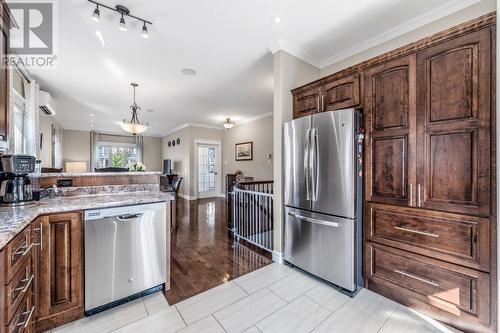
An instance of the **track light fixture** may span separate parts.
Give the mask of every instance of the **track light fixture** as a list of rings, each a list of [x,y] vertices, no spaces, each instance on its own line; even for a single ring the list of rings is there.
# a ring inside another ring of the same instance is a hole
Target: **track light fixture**
[[[99,22],[100,20],[100,7],[102,7],[112,11],[116,12],[121,15],[119,22],[118,29],[122,31],[127,31],[127,27],[125,19],[125,16],[129,17],[136,20],[140,21],[143,23],[142,27],[142,31],[141,35],[145,38],[149,38],[149,32],[146,24],[152,25],[152,22],[146,20],[135,16],[130,14],[130,10],[126,7],[122,5],[116,5],[114,8],[103,4],[98,2],[94,0],[87,0],[96,5],[96,7],[91,17],[94,21]]]
[[[118,29],[125,32],[127,31],[127,29],[125,21],[123,14],[122,15],[120,19]]]
[[[97,3],[96,8],[93,13],[91,17],[94,21],[99,22],[100,20],[100,15],[99,6]]]
[[[142,37],[145,38],[149,38],[149,35],[148,30],[145,22],[142,28]]]

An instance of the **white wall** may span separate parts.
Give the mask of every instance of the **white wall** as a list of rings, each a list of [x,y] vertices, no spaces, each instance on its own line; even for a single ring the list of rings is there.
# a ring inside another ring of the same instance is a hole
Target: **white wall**
[[[248,122],[236,125],[231,130],[223,130],[222,138],[223,144],[223,175],[239,170],[246,176],[252,177],[256,180],[273,180],[273,156],[267,160],[267,154],[273,154],[273,116],[270,115],[265,117]],[[236,161],[235,156],[235,143],[249,142],[253,142],[253,161]]]
[[[39,132],[43,133],[43,138],[41,147],[38,158],[41,160],[41,167],[53,167],[52,162],[52,154],[53,156],[52,147],[52,125],[56,127],[59,131],[63,131],[61,126],[53,116],[46,116],[40,113],[39,122]],[[64,159],[64,137],[62,143],[63,155]]]
[[[290,90],[319,78],[320,73],[319,69],[283,51],[278,51],[273,56],[274,78],[274,123],[273,121],[274,137],[274,219],[275,223],[274,234],[274,251],[280,253],[283,251],[283,211],[282,188],[282,166],[283,124],[287,121],[291,120],[293,116],[292,111],[292,95]]]
[[[163,159],[171,159],[174,164],[174,172],[178,175],[183,178],[179,192],[180,194],[189,199],[195,199],[197,195],[196,181],[195,154],[195,141],[222,141],[222,130],[202,127],[189,126],[163,137],[162,143]],[[168,141],[177,140],[178,137],[182,142],[174,147],[168,147]],[[222,174],[221,179],[220,187],[222,190]]]

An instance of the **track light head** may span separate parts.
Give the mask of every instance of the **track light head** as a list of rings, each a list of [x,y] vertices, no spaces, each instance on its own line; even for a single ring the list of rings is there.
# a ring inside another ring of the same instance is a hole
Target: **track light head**
[[[99,5],[97,5],[96,8],[91,16],[91,19],[97,22],[101,21],[100,20],[100,16]]]
[[[147,39],[148,37],[149,39],[149,35],[147,27],[145,21],[144,24],[142,28],[142,37]]]
[[[126,32],[127,30],[126,24],[123,14],[121,15],[123,16],[121,16],[118,28],[120,30]]]

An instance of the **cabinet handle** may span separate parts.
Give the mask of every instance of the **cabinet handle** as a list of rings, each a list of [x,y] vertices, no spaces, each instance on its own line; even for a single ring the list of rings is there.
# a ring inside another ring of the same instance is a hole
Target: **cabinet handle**
[[[22,294],[26,293],[26,292],[31,284],[34,278],[34,277],[33,273],[30,277],[31,278],[24,279],[20,282],[27,282],[23,287],[19,287],[14,289],[14,291],[21,291]]]
[[[27,245],[28,240],[27,242],[26,240],[26,245],[21,246],[20,248],[11,254],[12,261],[15,261],[15,256],[21,254],[21,257],[24,257],[31,249],[33,245],[34,244]]]
[[[418,203],[418,207],[421,207],[421,186],[419,183],[417,187]]]
[[[40,228],[35,228],[34,231],[38,233],[39,232],[40,232],[39,239],[40,240],[39,243],[32,244],[35,246],[40,246],[40,249],[43,249],[43,227],[40,223]]]
[[[321,104],[321,110],[324,111],[325,111],[324,100],[324,94],[322,94],[321,101],[322,99]]]
[[[317,101],[317,112],[320,112],[321,110],[320,102],[320,98],[318,94]]]
[[[417,230],[409,229],[402,227],[394,227],[394,229],[395,229],[408,232],[417,234],[432,237],[439,238],[440,236],[436,234],[419,231]]]
[[[31,310],[29,311],[24,312],[23,315],[29,314],[25,321],[21,322],[16,324],[16,326],[23,326],[23,328],[26,328],[29,324],[31,320],[31,318],[34,312],[35,308],[35,306],[32,306]]]
[[[431,280],[409,273],[399,270],[396,269],[393,271],[407,277],[420,281],[436,287],[439,287],[439,284]]]

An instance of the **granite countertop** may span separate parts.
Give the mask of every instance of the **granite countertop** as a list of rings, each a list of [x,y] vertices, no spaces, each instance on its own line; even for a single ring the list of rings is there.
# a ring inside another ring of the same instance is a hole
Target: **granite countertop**
[[[101,194],[61,197],[53,199],[43,199],[34,205],[30,205],[23,207],[0,207],[0,250],[28,225],[40,215],[82,210],[130,205],[158,202],[173,200],[174,198],[171,194],[158,191],[143,191],[145,192]]]
[[[95,172],[65,173],[67,172],[59,173],[51,173],[31,174],[31,176],[36,177],[44,178],[49,177],[79,177],[94,176],[98,177],[105,176],[139,176],[144,175],[142,176],[153,175],[160,175],[163,173],[159,171],[143,171],[139,172]]]

